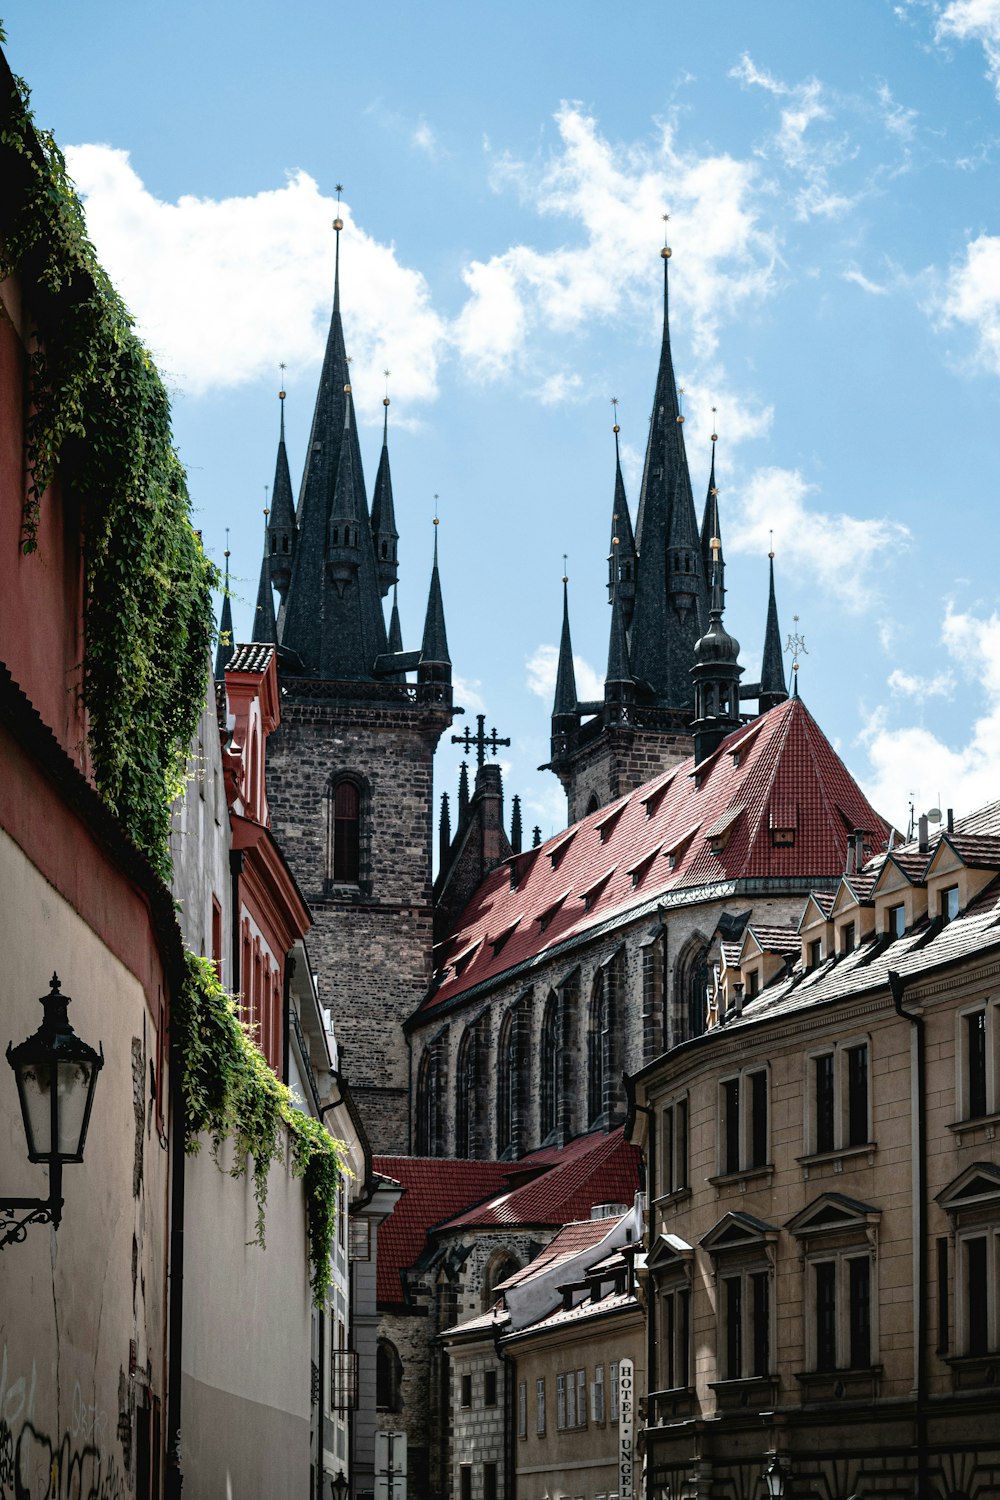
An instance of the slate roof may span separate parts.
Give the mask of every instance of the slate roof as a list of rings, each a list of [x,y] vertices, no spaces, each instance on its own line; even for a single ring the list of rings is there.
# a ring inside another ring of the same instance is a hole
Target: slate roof
[[[498,1293],[532,1280],[538,1275],[574,1258],[582,1251],[601,1242],[608,1234],[617,1221],[611,1218],[587,1219],[566,1224],[540,1253],[530,1263],[495,1287]]]
[[[551,949],[674,893],[754,878],[799,880],[838,876],[844,868],[849,831],[865,828],[871,852],[884,848],[890,829],[864,796],[801,699],[790,699],[733,733],[697,767],[690,758],[609,807],[605,807],[541,845],[507,861],[484,878],[458,920],[447,944],[438,949],[437,986],[423,1002],[418,1020],[487,981],[498,980],[514,968],[546,956]],[[794,844],[774,845],[770,829],[770,808],[775,801],[796,807],[797,824]],[[744,814],[733,822],[724,850],[713,854],[705,833],[739,808]],[[479,940],[480,945],[458,974],[450,960]],[[581,899],[614,864],[610,877],[588,902]],[[506,941],[494,952],[494,939],[507,933]]]
[[[595,1303],[588,1297],[577,1305],[568,1309],[560,1308],[532,1325],[525,1332],[537,1332],[607,1316],[611,1313],[637,1307],[636,1297],[629,1293],[610,1293]]]

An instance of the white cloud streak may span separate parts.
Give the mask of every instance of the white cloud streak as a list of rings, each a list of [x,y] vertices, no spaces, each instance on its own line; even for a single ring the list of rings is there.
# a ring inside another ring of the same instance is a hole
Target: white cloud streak
[[[952,267],[947,278],[944,295],[939,311],[945,323],[961,323],[976,335],[976,357],[982,367],[995,374],[1000,374],[1000,236],[982,234],[967,244],[964,261]]]
[[[558,663],[558,648],[550,644],[540,644],[525,663],[527,674],[527,686],[531,692],[551,705],[554,695]],[[581,656],[574,655],[574,670],[578,696],[581,701],[604,700],[604,678]]]
[[[939,42],[951,39],[978,42],[982,46],[987,65],[987,76],[993,84],[998,100],[1000,100],[1000,0],[951,0],[940,13],[936,21],[935,37]]]

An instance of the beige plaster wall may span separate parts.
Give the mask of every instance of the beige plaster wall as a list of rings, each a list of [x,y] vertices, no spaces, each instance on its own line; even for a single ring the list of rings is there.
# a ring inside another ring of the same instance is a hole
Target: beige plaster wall
[[[68,1012],[77,1032],[93,1045],[103,1044],[105,1064],[98,1081],[83,1164],[65,1167],[62,1227],[32,1225],[23,1243],[10,1245],[0,1256],[0,1494],[15,1493],[14,1475],[30,1494],[95,1494],[106,1500],[135,1493],[135,1404],[144,1404],[147,1387],[163,1399],[164,1262],[168,1155],[157,1138],[150,1100],[150,1061],[157,1054],[143,987],[0,830],[0,950],[3,954],[0,1046],[19,1042],[36,1029],[43,1015],[37,1000],[55,969],[72,1001]],[[4,1196],[47,1197],[47,1170],[28,1164],[13,1075],[4,1063],[0,1075],[0,1179]]]

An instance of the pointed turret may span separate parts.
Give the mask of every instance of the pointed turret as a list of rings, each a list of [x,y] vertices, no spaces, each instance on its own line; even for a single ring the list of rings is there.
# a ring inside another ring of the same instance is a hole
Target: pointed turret
[[[224,680],[225,668],[235,651],[230,594],[229,564],[230,552],[228,544],[224,554],[225,562],[223,599],[221,611],[215,666],[215,680],[220,681]]]
[[[470,793],[468,775],[468,763],[463,760],[460,765],[458,792],[458,816],[460,825],[467,812],[470,799]]]
[[[630,628],[634,607],[636,580],[636,545],[625,490],[620,461],[619,435],[620,429],[616,421],[614,425],[616,467],[611,537],[608,561],[609,567],[608,592],[609,604],[613,602],[614,591],[617,586],[621,596],[626,628]]]
[[[743,668],[738,665],[739,642],[729,634],[723,623],[723,597],[721,570],[716,563],[721,547],[713,548],[713,565],[708,629],[695,645],[695,663],[691,670],[695,696],[695,715],[692,727],[695,745],[695,762],[700,764],[740,723],[739,702],[740,698],[739,681]]]
[[[521,853],[523,840],[521,805],[520,796],[515,794],[512,800],[512,819],[510,841],[512,850],[515,855]]]
[[[282,644],[302,660],[306,674],[334,680],[372,680],[376,659],[386,651],[386,635],[356,426],[351,403],[351,390],[340,308],[339,255],[342,219],[333,220],[336,234],[334,301],[299,501],[291,578],[283,611]]]
[[[713,575],[713,568],[718,569],[724,601],[725,595],[725,565],[721,542],[721,530],[719,514],[718,493],[715,474],[715,459],[717,435],[713,430],[710,475],[703,516],[700,539],[704,578],[711,580]],[[717,553],[713,551],[713,539],[718,540]]]
[[[612,724],[625,717],[625,706],[634,699],[634,685],[630,668],[627,636],[621,599],[617,589],[612,602],[612,616],[605,687],[605,723]]]
[[[451,684],[451,664],[447,641],[438,562],[438,518],[434,517],[434,553],[432,571],[418,669],[418,682]]]
[[[390,400],[388,395],[383,400],[384,414],[383,442],[375,484],[371,516],[371,525],[376,557],[379,585],[383,598],[397,581],[398,571],[397,553],[398,535],[396,528],[387,441],[387,422]]]
[[[444,792],[441,799],[441,808],[439,828],[439,869],[443,869],[447,866],[451,845],[450,809],[448,793]]]
[[[554,700],[551,721],[551,758],[555,762],[566,753],[579,726],[577,707],[577,695],[568,610],[568,576],[564,573],[562,582],[564,591],[562,628],[557,668]]]
[[[278,592],[283,605],[286,598],[291,576],[295,545],[295,513],[285,441],[284,405],[286,394],[283,388],[279,393],[280,409],[279,440],[269,520],[267,526],[267,539],[270,556],[270,583]]]
[[[708,612],[706,582],[701,560],[690,478],[683,437],[683,422],[670,345],[668,282],[670,250],[666,244],[661,252],[664,264],[664,318],[660,360],[635,531],[635,544],[638,556],[635,602],[629,637],[631,667],[636,681],[648,685],[657,706],[685,710],[690,703],[690,671],[694,645]]]
[[[759,698],[759,707],[761,714],[786,700],[788,696],[783,665],[783,658],[775,595],[774,574],[774,550],[769,552],[769,592]]]
[[[269,551],[268,527],[267,522],[268,512],[265,507],[264,553],[262,559],[252,635],[252,642],[266,644],[277,644],[278,636],[272,585],[272,561]]]

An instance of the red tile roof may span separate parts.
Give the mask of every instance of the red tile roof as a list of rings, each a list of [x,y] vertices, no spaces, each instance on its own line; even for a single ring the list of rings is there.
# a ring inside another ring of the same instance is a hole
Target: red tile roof
[[[875,812],[800,699],[791,699],[734,733],[696,768],[691,759],[534,849],[505,862],[480,884],[458,921],[449,942],[438,949],[438,985],[421,1006],[424,1014],[566,941],[669,892],[744,878],[837,876],[844,868],[849,831],[864,828],[873,853],[885,846],[890,826]],[[771,810],[784,829],[795,815],[793,844],[773,844]],[[708,831],[722,827],[730,831],[722,853],[712,853]],[[452,959],[483,937],[487,938],[457,974]],[[636,879],[631,872],[657,849],[663,850]],[[490,938],[509,933],[500,951],[494,952]],[[589,902],[578,900],[610,873]]]
[[[638,1187],[638,1152],[625,1138],[620,1128],[607,1135],[601,1134],[578,1138],[562,1151],[554,1164],[528,1182],[476,1206],[448,1221],[447,1228],[469,1227],[558,1225],[588,1217],[594,1205],[605,1203],[631,1205]],[[522,1169],[534,1160],[530,1155],[518,1164]]]
[[[405,1189],[393,1211],[378,1230],[377,1299],[379,1303],[398,1304],[405,1299],[400,1272],[414,1264],[426,1247],[428,1230],[468,1206],[495,1195],[509,1180],[509,1175],[523,1164],[432,1158],[393,1157],[375,1156],[372,1161],[375,1171],[398,1181]]]
[[[631,1206],[638,1184],[638,1153],[619,1129],[611,1133],[579,1137],[564,1148],[548,1148],[513,1162],[453,1160],[441,1158],[373,1157],[373,1168],[401,1183],[405,1191],[378,1231],[377,1299],[380,1304],[398,1304],[406,1299],[401,1273],[416,1263],[427,1246],[428,1232],[435,1228],[446,1229],[566,1225],[572,1220],[588,1219],[593,1205],[610,1202]],[[614,1219],[596,1220],[595,1242],[608,1233]]]

